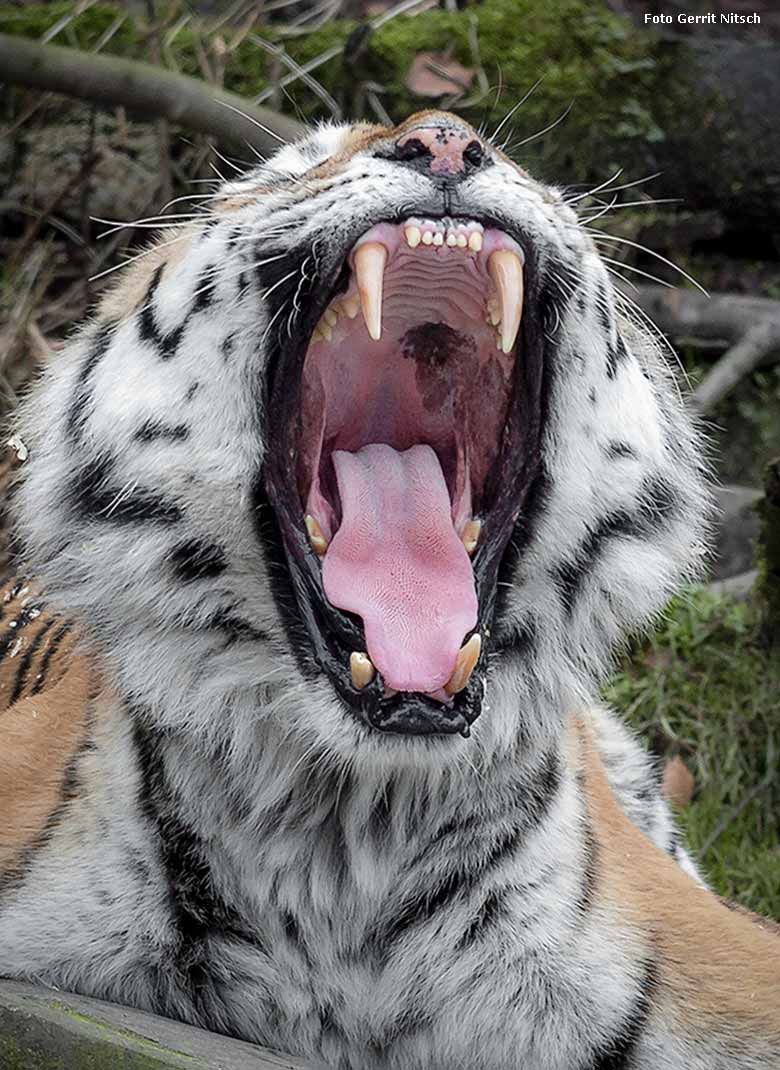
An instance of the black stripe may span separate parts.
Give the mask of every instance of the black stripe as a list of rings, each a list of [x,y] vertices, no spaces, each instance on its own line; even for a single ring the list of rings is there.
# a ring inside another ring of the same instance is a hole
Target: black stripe
[[[31,691],[33,695],[40,693],[46,682],[46,676],[50,662],[52,658],[59,648],[63,640],[71,632],[71,625],[65,622],[52,637],[50,643],[45,651]]]
[[[181,519],[181,512],[177,504],[147,491],[135,489],[127,492],[120,486],[112,485],[109,481],[114,464],[110,457],[103,455],[88,461],[73,477],[69,490],[72,505],[84,518],[115,524],[142,522],[173,524]]]
[[[618,331],[615,341],[607,345],[607,374],[610,379],[614,379],[617,373],[618,366],[629,358],[629,354],[622,337]]]
[[[209,1023],[208,1007],[218,996],[220,972],[211,962],[210,940],[223,938],[247,944],[264,951],[260,936],[219,893],[207,857],[206,845],[182,818],[180,805],[168,780],[165,765],[165,734],[143,724],[137,714],[131,713],[139,775],[138,804],[142,813],[155,830],[160,861],[167,883],[170,915],[178,937],[172,963],[165,965],[171,983],[184,992],[195,1008],[200,1023]],[[161,1010],[170,1009],[161,994]]]
[[[190,428],[185,424],[168,425],[152,420],[146,420],[133,434],[133,440],[147,443],[159,440],[178,441],[184,441],[189,437]]]
[[[617,440],[611,440],[606,445],[604,452],[609,459],[613,459],[637,456],[636,452],[632,446],[625,442]]]
[[[470,866],[452,870],[430,888],[423,890],[417,898],[405,902],[396,916],[378,929],[378,948],[389,946],[409,929],[432,919],[441,911],[447,909],[454,900],[467,896],[489,873],[502,865],[519,847],[532,827],[537,826],[547,813],[561,782],[560,761],[556,752],[552,751],[543,756],[537,775],[522,796],[523,809],[514,825],[498,834],[487,854],[472,857]],[[477,849],[481,841],[479,837],[475,840]]]
[[[13,644],[18,635],[39,615],[40,607],[37,603],[33,603],[22,608],[18,613],[15,619],[8,622],[7,630],[4,635],[0,636],[0,661],[4,657]]]
[[[213,578],[224,572],[227,567],[227,562],[224,550],[219,545],[207,543],[197,539],[192,539],[177,545],[170,553],[171,566],[176,579],[185,583],[191,582],[196,580]]]
[[[79,767],[82,756],[95,746],[91,737],[94,720],[91,706],[87,708],[84,740],[74,751],[66,765],[60,787],[60,795],[58,803],[50,812],[43,829],[20,853],[7,870],[0,874],[0,896],[19,887],[33,862],[35,855],[47,845],[68,811],[69,804],[78,795],[81,785],[79,774]]]
[[[558,585],[563,606],[568,615],[572,615],[576,601],[586,577],[590,574],[611,540],[621,537],[635,536],[641,533],[635,517],[626,510],[618,510],[603,517],[597,522],[596,526],[583,541],[572,560],[562,562],[552,571],[552,577]]]
[[[612,1038],[607,1042],[583,1065],[582,1070],[630,1070],[635,1063],[635,1058],[640,1040],[650,1014],[653,996],[658,980],[656,962],[649,961],[644,965],[643,976],[633,1006]]]
[[[157,268],[151,281],[138,317],[138,330],[141,341],[150,343],[158,352],[162,360],[166,361],[172,359],[176,354],[187,322],[186,318],[179,326],[166,333],[160,330],[154,311],[154,297],[166,265],[162,263]]]
[[[599,850],[590,819],[586,817],[583,832],[583,854],[580,890],[575,905],[576,912],[581,915],[589,913],[595,900],[599,871]]]
[[[8,705],[13,705],[19,698],[26,683],[32,660],[40,646],[42,641],[53,627],[55,623],[55,619],[49,619],[30,641],[24,656],[20,661],[13,688]]]
[[[216,630],[226,632],[231,643],[240,640],[249,640],[259,642],[270,642],[271,636],[264,630],[255,627],[248,622],[234,615],[232,609],[228,608],[215,612],[202,627],[207,630]]]
[[[93,340],[92,345],[80,369],[71,400],[66,425],[66,434],[69,440],[73,442],[78,441],[83,431],[87,419],[86,408],[91,396],[89,387],[91,378],[98,364],[107,351],[113,336],[114,323],[107,323],[101,327]]]
[[[509,893],[507,889],[496,889],[489,893],[457,944],[457,950],[461,952],[465,950],[478,939],[483,939],[492,929],[501,918],[507,916],[508,911],[506,901]]]

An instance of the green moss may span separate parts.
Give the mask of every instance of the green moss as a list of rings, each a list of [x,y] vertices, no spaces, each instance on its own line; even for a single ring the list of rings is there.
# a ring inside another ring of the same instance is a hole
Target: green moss
[[[625,657],[619,672],[604,691],[608,701],[621,710],[650,746],[663,755],[680,754],[694,774],[697,790],[694,800],[680,815],[688,843],[716,891],[755,911],[780,918],[780,779],[776,775],[780,737],[780,660],[757,641],[753,609],[696,589],[671,604],[656,634]]]
[[[396,18],[369,34],[348,20],[332,20],[315,32],[283,39],[285,50],[300,64],[348,42],[344,52],[316,69],[312,74],[336,98],[346,115],[367,117],[359,86],[366,81],[381,85],[381,98],[391,117],[397,120],[432,101],[414,97],[405,86],[406,73],[419,50],[448,51],[469,68],[476,64],[472,41],[477,40],[480,60],[492,90],[479,100],[476,92],[454,106],[473,122],[494,130],[538,78],[542,82],[504,129],[511,145],[531,137],[572,107],[571,112],[555,134],[524,146],[517,157],[545,178],[572,182],[600,178],[630,160],[633,170],[652,164],[652,146],[667,137],[667,128],[679,122],[681,97],[685,94],[685,75],[649,32],[636,32],[627,21],[584,0],[489,0],[464,12],[431,11]],[[224,81],[227,88],[252,98],[267,85],[272,58],[249,38],[228,54]],[[17,8],[0,5],[0,31],[38,38],[72,5],[66,2]],[[120,8],[100,3],[72,20],[55,42],[91,49],[114,19]],[[169,40],[165,58],[186,73],[201,76],[197,45],[209,50],[209,25],[190,22]],[[148,40],[143,19],[128,19],[103,51],[148,59]],[[331,115],[317,95],[298,81],[277,102],[283,110],[316,119]],[[693,122],[692,108],[704,105],[700,91],[684,110],[686,122]],[[271,40],[280,40],[274,27],[261,30]]]
[[[188,1060],[193,1058],[189,1054],[165,1046],[154,1040],[134,1031],[123,1028],[75,1010],[56,1000],[52,1000],[49,1006],[77,1021],[87,1024],[105,1034],[109,1037],[120,1038],[161,1053],[172,1054],[182,1059]]]

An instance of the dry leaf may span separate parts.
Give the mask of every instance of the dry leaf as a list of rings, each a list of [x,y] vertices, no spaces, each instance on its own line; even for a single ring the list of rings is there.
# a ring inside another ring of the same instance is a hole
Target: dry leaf
[[[405,81],[406,87],[417,96],[426,97],[441,97],[469,90],[475,75],[474,69],[464,67],[445,53],[437,52],[419,52],[416,56],[407,74]]]
[[[678,755],[666,762],[662,780],[662,794],[667,801],[677,808],[683,808],[691,802],[695,788],[695,779],[683,761]]]

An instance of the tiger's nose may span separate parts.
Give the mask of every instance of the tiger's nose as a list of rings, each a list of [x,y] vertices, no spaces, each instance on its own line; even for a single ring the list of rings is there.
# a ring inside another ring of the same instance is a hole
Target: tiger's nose
[[[416,127],[402,135],[396,143],[396,156],[401,161],[415,163],[421,170],[425,170],[436,176],[461,178],[482,164],[485,157],[484,145],[472,131],[459,125],[447,123],[437,123],[430,125]]]

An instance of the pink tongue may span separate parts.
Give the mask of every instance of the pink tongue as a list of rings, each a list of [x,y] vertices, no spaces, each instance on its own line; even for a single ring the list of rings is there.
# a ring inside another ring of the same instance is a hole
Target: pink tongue
[[[342,522],[326,553],[322,573],[325,593],[334,606],[357,614],[363,619],[369,656],[389,687],[405,691],[435,692],[449,680],[466,633],[477,624],[477,601],[470,559],[453,526],[449,494],[438,458],[431,447],[419,444],[401,453],[384,444],[370,444],[353,453],[335,450],[333,458],[342,505]]]

